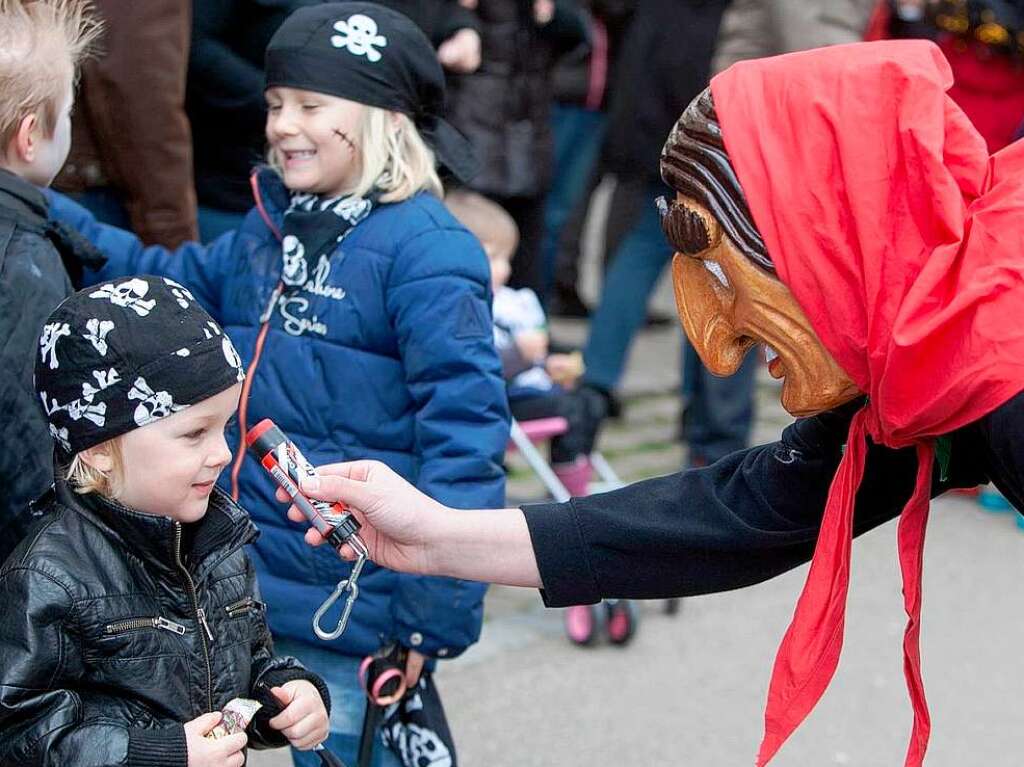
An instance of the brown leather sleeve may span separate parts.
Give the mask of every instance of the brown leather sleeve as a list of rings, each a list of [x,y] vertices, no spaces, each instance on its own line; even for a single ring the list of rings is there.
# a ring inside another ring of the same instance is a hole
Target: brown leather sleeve
[[[88,62],[83,69],[80,107],[91,127],[97,153],[109,182],[122,193],[133,228],[143,241],[172,247],[183,241],[198,239],[190,125],[184,110],[186,76],[191,32],[191,2],[187,0],[98,0],[96,6],[106,23],[101,57]]]

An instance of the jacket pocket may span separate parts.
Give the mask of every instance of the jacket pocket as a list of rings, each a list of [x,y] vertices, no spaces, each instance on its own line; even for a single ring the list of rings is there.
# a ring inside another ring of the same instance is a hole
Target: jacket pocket
[[[235,602],[225,606],[223,609],[229,618],[236,618],[256,613],[261,613],[265,611],[266,607],[265,603],[250,597],[246,597]]]
[[[162,617],[135,618],[122,620],[106,624],[103,632],[105,636],[110,636],[148,629],[161,629],[182,636],[187,632],[184,626]]]

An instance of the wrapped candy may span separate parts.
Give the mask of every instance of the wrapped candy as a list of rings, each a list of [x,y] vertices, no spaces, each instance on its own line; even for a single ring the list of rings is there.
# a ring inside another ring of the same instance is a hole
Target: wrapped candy
[[[262,705],[253,699],[236,698],[228,702],[222,710],[222,720],[205,737],[212,739],[218,739],[234,734],[244,732],[250,722]]]

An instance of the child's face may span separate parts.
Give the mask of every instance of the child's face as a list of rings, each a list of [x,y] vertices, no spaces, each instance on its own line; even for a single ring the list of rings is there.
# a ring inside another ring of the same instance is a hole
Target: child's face
[[[282,169],[286,186],[294,191],[336,196],[352,190],[361,172],[361,148],[358,144],[366,106],[349,100],[311,91],[275,86],[266,91],[268,113],[266,127],[266,137]]]
[[[193,522],[205,516],[210,495],[221,470],[230,462],[232,455],[224,436],[225,426],[235,412],[241,389],[241,383],[176,413],[126,433],[122,439],[123,471],[115,497],[119,502],[144,513],[168,517],[181,522]]]
[[[492,279],[492,289],[496,291],[507,284],[511,271],[510,258],[510,254],[503,249],[496,249],[491,244],[484,243],[484,248],[488,258],[490,266]]]
[[[29,182],[42,187],[48,186],[62,168],[70,150],[71,140],[71,115],[74,93],[70,77],[59,109],[56,124],[52,135],[48,135],[42,114],[37,115],[30,137],[31,145],[21,147],[22,152],[16,164],[11,167],[17,174]]]

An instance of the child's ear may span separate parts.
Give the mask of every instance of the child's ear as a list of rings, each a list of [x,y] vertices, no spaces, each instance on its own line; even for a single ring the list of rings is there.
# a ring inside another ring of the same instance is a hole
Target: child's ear
[[[22,118],[15,132],[8,149],[13,151],[17,159],[23,163],[29,164],[35,161],[38,148],[37,132],[40,124],[38,114],[32,113]]]
[[[108,474],[113,471],[115,462],[109,441],[86,449],[79,454],[82,461],[91,468],[103,474]]]

